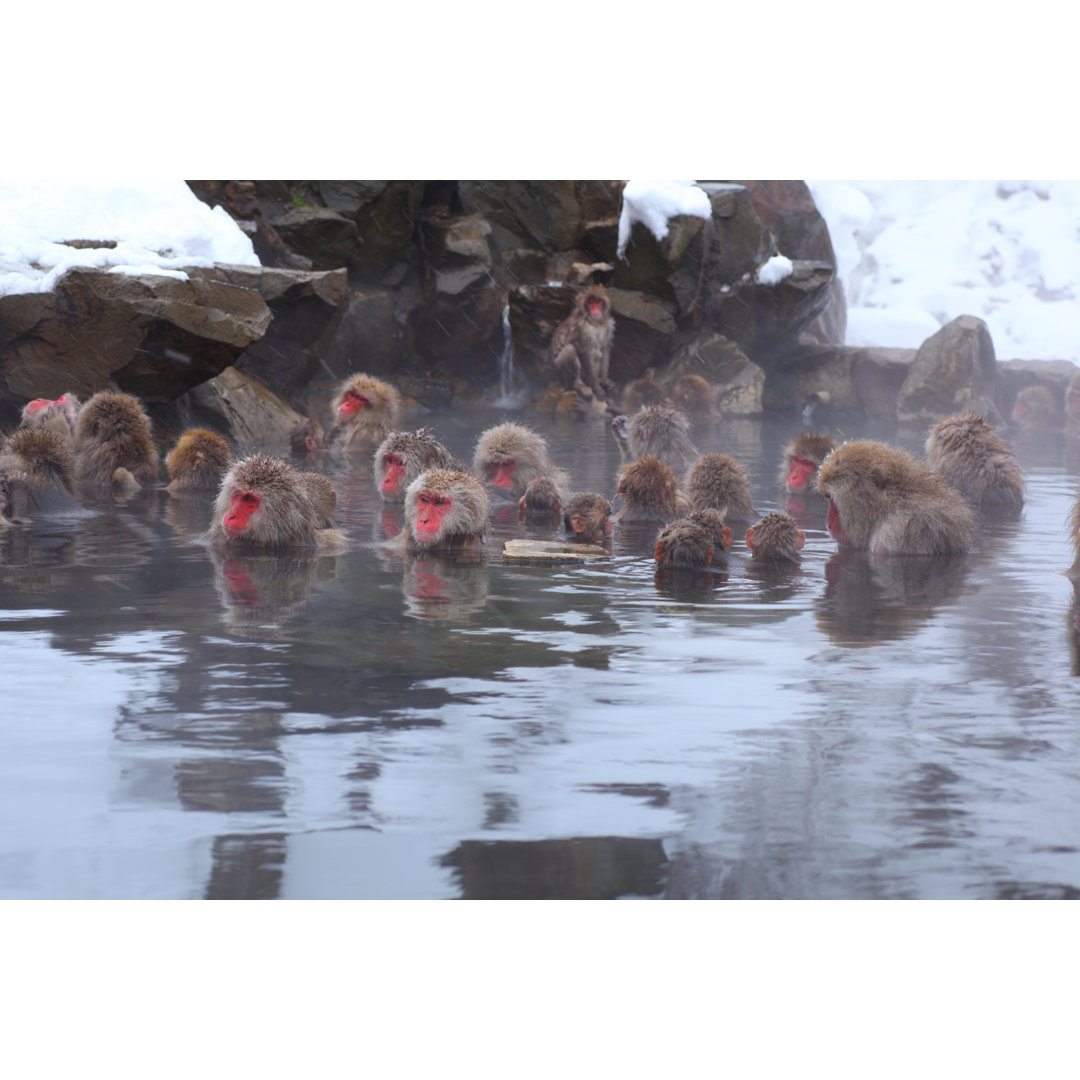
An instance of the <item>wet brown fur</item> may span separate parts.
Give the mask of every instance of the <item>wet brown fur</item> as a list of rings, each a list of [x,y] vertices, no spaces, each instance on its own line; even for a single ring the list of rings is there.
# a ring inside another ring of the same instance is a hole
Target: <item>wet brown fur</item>
[[[308,462],[316,460],[326,452],[326,439],[322,426],[315,419],[304,419],[294,424],[289,433],[290,449],[291,458],[295,461]]]
[[[1049,389],[1043,385],[1037,384],[1024,388],[1018,395],[1011,416],[1012,420],[1024,435],[1040,435],[1059,430],[1063,423],[1061,407]]]
[[[508,497],[519,498],[533,480],[546,475],[562,493],[569,486],[567,474],[554,464],[544,438],[525,426],[514,423],[505,423],[486,429],[478,439],[473,458],[473,471],[485,484],[490,482],[496,466],[511,459],[516,462],[512,475],[511,489],[502,489]]]
[[[467,471],[437,468],[424,471],[409,486],[405,494],[404,513],[406,527],[402,534],[408,549],[414,552],[442,550],[472,550],[478,548],[490,532],[490,500],[484,484],[474,475]],[[442,522],[438,535],[432,539],[418,537],[415,529],[418,512],[418,501],[421,493],[451,498],[451,506]]]
[[[150,421],[138,399],[128,393],[104,391],[92,396],[78,413],[75,430],[76,480],[103,486],[131,482],[143,486],[157,483],[160,475],[159,454],[153,441]]]
[[[744,467],[732,456],[720,453],[711,453],[703,456],[694,463],[687,474],[685,485],[686,493],[691,505],[695,509],[717,508],[727,520],[753,521],[758,515],[752,504],[748,478]]]
[[[392,502],[403,502],[407,488],[423,471],[432,468],[446,468],[464,471],[466,467],[436,438],[432,427],[422,427],[414,432],[392,431],[380,443],[373,456],[373,474],[381,496],[384,500]],[[389,453],[401,456],[405,462],[405,473],[399,480],[395,492],[389,494],[382,489],[382,483],[385,473],[385,458]]]
[[[335,456],[355,454],[370,454],[391,432],[400,427],[403,406],[401,395],[396,388],[372,376],[362,373],[351,376],[340,385],[331,403],[332,425],[327,446]],[[339,410],[350,390],[370,402],[348,418],[339,416]]]
[[[788,441],[782,452],[782,464],[778,479],[779,484],[789,491],[811,492],[815,490],[817,470],[829,453],[836,448],[836,443],[831,437],[819,434],[803,432]],[[791,459],[796,455],[813,461],[817,468],[808,475],[805,488],[801,489],[786,488],[791,469]]]
[[[705,423],[715,418],[714,399],[714,390],[710,383],[702,376],[694,374],[685,374],[676,378],[671,391],[671,400],[673,405],[684,413],[695,423]]]
[[[541,476],[530,482],[519,502],[519,507],[523,512],[549,515],[559,513],[562,508],[561,495],[554,483],[546,476]]]
[[[685,569],[702,568],[711,565],[715,551],[714,545],[703,528],[684,518],[675,521],[663,528],[658,535],[654,558],[658,565]]]
[[[655,380],[653,368],[648,368],[642,376],[629,382],[624,389],[621,401],[622,408],[625,413],[631,414],[636,412],[644,406],[656,404],[671,404],[666,390]]]
[[[927,464],[977,509],[1011,519],[1020,516],[1024,500],[1024,483],[1023,476],[1008,446],[978,414],[971,413],[947,418],[932,427],[926,445]]]
[[[585,289],[576,296],[573,311],[555,330],[550,344],[550,358],[565,388],[575,390],[585,398],[605,399],[611,387],[609,376],[610,356],[614,334],[614,324],[610,300],[602,286],[593,285]],[[604,308],[596,319],[588,313],[586,304],[593,296],[601,299]]]
[[[657,456],[679,474],[686,471],[699,455],[690,435],[690,422],[685,413],[669,405],[655,405],[644,407],[630,417],[626,430],[628,450],[635,459],[652,455]]]
[[[77,416],[81,406],[79,399],[69,391],[31,415],[27,411],[29,405],[23,408],[20,426],[26,427],[43,428],[56,432],[73,443]]]
[[[805,538],[794,519],[786,513],[774,512],[765,515],[747,531],[746,543],[751,552],[752,559],[761,562],[798,562]]]
[[[0,453],[0,502],[3,508],[1,512],[16,517],[39,510],[64,512],[79,508],[73,496],[74,458],[69,438],[47,427],[18,428],[7,441]]]
[[[573,495],[566,503],[563,515],[563,524],[567,536],[580,541],[601,542],[607,539],[610,534],[609,527],[612,506],[608,499],[598,493],[586,492]]]
[[[685,520],[703,529],[707,537],[714,548],[714,556],[716,551],[729,549],[731,542],[731,533],[720,511],[712,508],[695,511],[687,515]]]
[[[232,455],[229,445],[223,437],[205,429],[195,428],[184,432],[166,457],[166,470],[170,481],[166,488],[172,492],[203,490],[218,490],[221,480],[231,461]]]
[[[655,456],[648,456],[620,467],[615,495],[623,499],[624,505],[612,519],[618,522],[629,521],[670,521],[691,509],[679,488],[676,475],[670,467]]]
[[[337,492],[332,481],[326,476],[320,473],[305,471],[297,474],[306,491],[316,515],[316,526],[321,529],[328,529],[334,527],[334,517],[338,500]]]
[[[831,499],[830,532],[834,511],[846,536],[846,545],[856,549],[869,550],[872,554],[937,555],[968,551],[975,535],[974,515],[960,495],[932,470],[898,448],[870,440],[859,440],[843,444],[827,457],[818,474],[817,489]]]

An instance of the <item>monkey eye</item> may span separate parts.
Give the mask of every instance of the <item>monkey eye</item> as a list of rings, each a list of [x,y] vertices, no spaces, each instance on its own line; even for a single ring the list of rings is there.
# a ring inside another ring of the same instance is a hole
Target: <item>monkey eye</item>
[[[385,464],[399,466],[403,464],[403,460],[400,456],[393,454],[387,454],[385,457]]]
[[[258,497],[253,493],[249,491],[239,492],[235,497],[246,503],[258,503]]]
[[[815,464],[813,461],[798,455],[792,455],[792,461],[806,468],[814,468]]]

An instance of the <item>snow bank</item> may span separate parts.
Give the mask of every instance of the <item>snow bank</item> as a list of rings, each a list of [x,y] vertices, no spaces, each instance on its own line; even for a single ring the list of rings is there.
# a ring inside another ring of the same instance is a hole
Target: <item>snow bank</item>
[[[711,205],[705,191],[690,181],[646,181],[635,180],[627,182],[623,190],[618,233],[617,257],[623,258],[633,225],[637,222],[644,224],[659,242],[668,235],[668,219],[678,215],[696,216],[708,220],[711,216]]]

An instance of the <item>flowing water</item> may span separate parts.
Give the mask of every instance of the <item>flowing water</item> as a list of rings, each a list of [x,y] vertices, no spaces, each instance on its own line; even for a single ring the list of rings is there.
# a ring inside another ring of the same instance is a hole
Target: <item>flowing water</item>
[[[776,483],[780,446],[793,430],[759,421],[725,421],[698,436],[701,449],[734,452],[750,470],[757,510],[788,509],[808,533],[800,570],[763,575],[750,565],[740,535],[717,571],[658,580],[651,554],[656,529],[618,529],[608,561],[551,568],[501,564],[503,539],[553,536],[554,526],[519,522],[516,507],[499,507],[483,565],[401,557],[378,544],[400,527],[399,510],[381,504],[366,463],[337,476],[349,551],[333,558],[220,559],[196,541],[209,519],[208,501],[178,502],[157,491],[102,504],[87,518],[13,527],[0,536],[0,898],[1048,898],[1080,895],[1080,670],[1066,522],[1079,470],[1063,444],[1017,452],[1028,479],[1028,501],[1020,523],[984,527],[977,552],[957,560],[871,559],[836,553],[818,497],[789,502]],[[529,416],[580,489],[612,494],[619,453],[603,420]],[[479,410],[409,418],[433,426],[452,451],[469,461],[478,431],[517,414]]]

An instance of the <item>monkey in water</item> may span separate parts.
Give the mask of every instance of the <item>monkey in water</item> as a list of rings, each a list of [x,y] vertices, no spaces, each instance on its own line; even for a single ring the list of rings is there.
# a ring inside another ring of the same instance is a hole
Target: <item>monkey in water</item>
[[[751,501],[749,480],[745,469],[733,456],[720,453],[711,453],[703,456],[696,461],[687,473],[685,486],[687,496],[693,509],[717,508],[726,520],[754,521],[758,516]]]
[[[74,433],[77,481],[103,486],[136,487],[157,484],[160,476],[159,454],[152,438],[150,421],[138,399],[125,392],[103,391],[93,395],[78,412]]]
[[[685,414],[670,405],[653,405],[644,407],[630,417],[616,417],[612,422],[612,430],[624,458],[633,460],[649,456],[657,456],[679,474],[684,473],[700,455],[690,436],[690,421]]]
[[[341,384],[331,403],[331,410],[334,418],[328,441],[328,448],[335,458],[358,454],[369,455],[393,431],[399,428],[403,406],[401,395],[396,388],[370,375],[355,374]]]
[[[655,378],[654,368],[648,368],[641,376],[629,382],[623,390],[621,401],[623,412],[628,415],[635,413],[642,407],[657,404],[671,404],[667,391]]]
[[[1018,394],[1011,416],[1012,422],[1018,426],[1020,433],[1031,436],[1037,436],[1059,431],[1062,426],[1061,409],[1050,390],[1042,385],[1036,384],[1025,388]]]
[[[311,502],[315,515],[316,528],[321,529],[331,529],[334,525],[334,519],[338,498],[333,482],[324,474],[304,471],[297,474]]]
[[[831,535],[842,545],[880,555],[944,555],[969,551],[975,532],[974,514],[959,494],[931,469],[897,448],[870,440],[858,440],[843,444],[828,456],[818,472],[817,489],[828,501],[827,525]]]
[[[194,428],[184,432],[166,457],[166,469],[169,479],[167,490],[173,493],[204,490],[218,491],[221,480],[231,461],[232,455],[229,445],[223,437],[206,429]]]
[[[47,427],[21,427],[14,432],[0,451],[0,518],[19,519],[39,513],[66,514],[81,513],[82,509],[74,497],[74,455],[68,438]]]
[[[670,467],[655,456],[648,456],[622,466],[619,471],[615,496],[623,499],[623,505],[613,519],[617,522],[646,521],[658,521],[669,522],[690,510],[687,500],[679,489],[676,475]]]
[[[326,453],[326,438],[322,427],[317,420],[308,418],[299,421],[293,425],[289,432],[290,456],[294,462],[311,463],[320,460]]]
[[[602,286],[593,285],[583,290],[576,298],[573,311],[556,329],[552,337],[550,351],[551,359],[564,387],[576,390],[583,398],[605,400],[613,385],[608,376],[614,332],[614,323],[610,300]]]
[[[82,404],[75,395],[69,392],[54,400],[46,399],[33,399],[23,408],[20,426],[27,427],[40,427],[57,432],[69,441],[74,443],[74,432],[77,416]]]
[[[530,482],[519,500],[519,509],[522,516],[529,514],[550,516],[559,514],[562,508],[561,494],[551,479],[546,476],[540,476]]]
[[[285,549],[307,549],[336,547],[344,543],[341,533],[334,529],[319,528],[320,512],[312,502],[310,482],[286,460],[263,454],[252,454],[233,464],[224,476],[215,504],[208,536],[215,547],[234,547],[239,550],[279,551]]]
[[[926,446],[926,459],[929,466],[964,497],[975,509],[1011,520],[1019,517],[1023,506],[1025,485],[1021,471],[1007,445],[979,415],[971,413],[948,418],[931,427]]]
[[[817,471],[825,457],[836,447],[835,441],[828,436],[804,432],[789,440],[782,452],[782,464],[779,476],[779,483],[784,486],[788,493],[799,494],[814,492]]]
[[[485,486],[475,475],[466,471],[436,468],[421,473],[407,488],[404,505],[405,529],[402,534],[406,549],[413,553],[438,551],[477,552],[490,531],[490,500]]]
[[[381,497],[387,502],[403,502],[407,488],[418,475],[429,468],[448,468],[462,470],[466,467],[440,442],[436,439],[432,427],[423,427],[414,432],[392,431],[380,443],[373,456],[374,475]]]
[[[604,497],[596,493],[586,492],[573,495],[567,502],[563,514],[564,529],[568,538],[577,541],[601,543],[613,535],[613,525],[611,521],[611,503]]]
[[[747,530],[745,538],[746,545],[751,552],[751,559],[757,562],[778,564],[800,562],[800,553],[805,543],[805,534],[798,527],[794,519],[786,513],[774,512],[766,515]]]
[[[493,485],[509,497],[520,499],[531,482],[541,476],[547,476],[561,493],[569,486],[566,473],[554,464],[544,438],[525,426],[514,423],[505,423],[486,429],[478,438],[473,459],[473,471],[480,480]]]
[[[716,393],[711,385],[703,376],[694,374],[683,374],[676,379],[671,389],[671,403],[690,418],[694,424],[705,424],[715,419],[716,415],[714,407]]]

